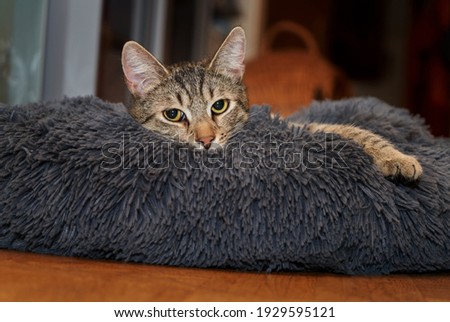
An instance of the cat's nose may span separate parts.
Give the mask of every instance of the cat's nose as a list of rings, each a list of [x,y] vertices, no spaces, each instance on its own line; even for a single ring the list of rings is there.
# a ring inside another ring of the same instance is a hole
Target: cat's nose
[[[205,136],[207,137],[203,137],[196,139],[196,141],[202,143],[205,149],[209,149],[213,140],[215,139],[215,136]]]

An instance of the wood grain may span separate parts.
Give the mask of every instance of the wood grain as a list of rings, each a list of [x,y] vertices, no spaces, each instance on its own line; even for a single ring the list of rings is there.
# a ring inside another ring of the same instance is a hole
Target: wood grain
[[[35,254],[4,250],[0,250],[0,301],[7,301],[450,301],[450,273],[421,274],[411,275],[396,275],[369,277],[308,273],[261,273],[228,271],[212,269],[179,268],[173,267],[103,261]]]

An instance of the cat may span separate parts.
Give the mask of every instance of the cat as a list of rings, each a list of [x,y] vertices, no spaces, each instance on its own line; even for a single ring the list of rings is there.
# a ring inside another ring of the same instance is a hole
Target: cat
[[[242,81],[245,68],[244,62],[246,41],[244,29],[236,26],[228,35],[211,60],[183,63],[165,66],[138,43],[130,41],[124,45],[122,53],[122,66],[127,86],[132,95],[133,101],[129,109],[130,115],[146,128],[168,137],[173,138],[208,149],[214,144],[225,145],[230,136],[244,126],[248,118],[248,101],[245,87]],[[334,133],[346,139],[352,140],[361,146],[365,152],[372,157],[374,163],[386,177],[401,178],[408,181],[416,181],[423,173],[422,167],[415,157],[403,154],[384,138],[372,132],[351,125],[335,124],[309,123],[309,124],[294,124],[294,126],[305,126],[310,132],[319,132]]]

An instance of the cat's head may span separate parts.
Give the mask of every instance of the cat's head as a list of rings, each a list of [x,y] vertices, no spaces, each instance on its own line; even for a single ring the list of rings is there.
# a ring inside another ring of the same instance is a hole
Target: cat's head
[[[211,60],[194,63],[185,63],[165,67],[153,56],[141,46],[135,42],[127,42],[124,46],[122,53],[122,64],[126,83],[134,99],[133,103],[130,109],[130,114],[146,128],[160,133],[166,136],[206,148],[219,145],[223,146],[234,132],[244,125],[248,117],[248,101],[242,78],[244,72],[245,40],[245,34],[242,28],[236,27],[230,33]]]

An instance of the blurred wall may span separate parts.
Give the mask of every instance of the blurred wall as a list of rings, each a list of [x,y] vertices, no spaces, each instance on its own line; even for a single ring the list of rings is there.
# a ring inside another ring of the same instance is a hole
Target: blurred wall
[[[45,100],[61,98],[65,96],[96,94],[96,87],[100,29],[102,0],[49,0],[45,69],[43,96]]]

